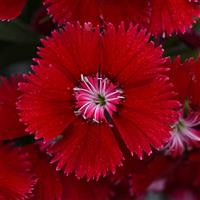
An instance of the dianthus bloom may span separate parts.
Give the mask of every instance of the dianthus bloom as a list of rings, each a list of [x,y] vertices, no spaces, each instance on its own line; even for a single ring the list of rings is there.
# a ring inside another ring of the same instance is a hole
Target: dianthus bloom
[[[118,25],[122,20],[128,22],[132,21],[142,25],[149,29],[149,31],[155,35],[163,34],[163,36],[166,34],[170,34],[174,32],[184,32],[195,22],[195,18],[200,17],[200,8],[198,2],[191,2],[187,0],[167,0],[163,1],[157,0],[110,0],[111,1],[102,0],[44,0],[44,3],[47,5],[49,13],[53,16],[54,21],[58,22],[60,24],[64,23],[67,21],[79,21],[83,22],[87,21],[94,22],[98,22],[98,19],[104,20],[107,22],[111,22]]]
[[[170,135],[171,126],[179,116],[175,110],[180,105],[174,98],[174,93],[171,85],[168,81],[168,77],[161,75],[166,69],[163,65],[162,51],[159,47],[155,48],[153,43],[148,43],[149,38],[144,31],[138,31],[138,27],[130,26],[127,32],[122,23],[117,30],[110,23],[103,35],[95,28],[88,24],[83,27],[68,24],[65,30],[53,33],[52,37],[42,41],[44,46],[38,53],[41,58],[35,59],[37,66],[33,67],[34,73],[26,76],[26,82],[19,85],[23,94],[18,103],[18,107],[21,111],[21,118],[27,126],[26,132],[36,133],[35,139],[43,138],[45,143],[53,141],[49,151],[54,157],[52,162],[58,162],[57,169],[64,169],[65,174],[75,171],[76,176],[80,177],[87,175],[88,179],[102,175],[106,175],[107,171],[115,172],[116,166],[122,164],[124,147],[128,149],[132,154],[137,154],[141,159],[144,152],[151,154],[151,146],[159,150]]]
[[[171,68],[171,70],[169,75],[175,87],[175,90],[178,94],[179,99],[182,103],[182,107],[180,111],[182,115],[180,116],[179,120],[175,123],[173,127],[173,131],[171,131],[171,137],[166,147],[166,153],[175,156],[179,156],[183,154],[186,149],[189,150],[193,147],[200,147],[200,133],[199,129],[200,121],[200,99],[199,95],[200,75],[200,58],[197,62],[193,59],[187,60],[182,64],[178,56],[173,62],[169,64]]]

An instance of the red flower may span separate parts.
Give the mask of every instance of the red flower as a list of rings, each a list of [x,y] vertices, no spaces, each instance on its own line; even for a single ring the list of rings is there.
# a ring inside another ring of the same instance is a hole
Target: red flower
[[[10,20],[16,18],[21,12],[27,0],[1,0],[0,5],[0,20]]]
[[[168,74],[174,86],[174,89],[175,91],[178,95],[179,100],[183,105],[188,97],[190,102],[191,102],[191,96],[192,78],[192,71],[195,71],[191,68],[193,68],[192,59],[187,60],[186,59],[184,63],[181,62],[181,59],[178,55],[173,61],[169,60],[168,59],[167,66],[169,68],[170,68],[169,74]]]
[[[100,34],[98,29],[93,28],[90,24],[85,24],[84,29],[78,25],[74,28],[70,23],[66,28],[58,33],[54,32],[52,38],[48,38],[43,41],[44,48],[40,49],[39,54],[41,58],[36,60],[38,65],[33,67],[34,73],[26,76],[27,82],[19,85],[24,94],[18,103],[18,107],[21,111],[21,118],[29,127],[25,130],[36,134],[35,139],[43,138],[46,143],[54,140],[53,145],[48,151],[54,155],[52,162],[58,162],[57,169],[64,169],[66,174],[75,171],[77,177],[81,177],[87,174],[88,179],[102,175],[106,175],[107,171],[115,172],[116,166],[121,164],[123,157],[122,151],[127,147],[132,154],[136,153],[141,159],[144,152],[151,154],[151,146],[157,149],[162,147],[163,143],[169,138],[170,125],[176,121],[178,114],[173,110],[180,105],[177,101],[173,100],[174,96],[166,77],[160,75],[161,72],[166,71],[166,67],[160,65],[166,60],[161,58],[162,50],[154,47],[153,43],[147,43],[149,37],[145,35],[144,31],[138,31],[137,27],[130,27],[126,33],[122,24],[116,32],[114,27],[110,24],[104,35]]]
[[[169,75],[175,87],[175,90],[178,94],[179,99],[182,103],[182,107],[181,112],[182,115],[177,122],[173,125],[173,131],[171,131],[171,137],[166,147],[166,153],[171,155],[175,157],[183,154],[187,148],[187,151],[194,147],[200,147],[200,132],[198,128],[200,124],[200,114],[199,110],[200,102],[199,94],[200,78],[200,69],[199,71],[200,64],[199,59],[197,63],[192,59],[187,60],[182,64],[178,56],[173,62],[169,64],[171,69]]]
[[[115,1],[111,0],[109,2],[104,0],[75,0],[46,0],[44,1],[48,8],[50,15],[52,15],[54,20],[61,24],[67,21],[71,21],[76,22],[77,20],[83,22],[87,21],[94,22],[98,22],[99,19],[103,19],[107,22],[111,22],[118,25],[122,21],[129,22],[133,21],[142,25],[148,28],[151,33],[155,35],[163,34],[164,37],[166,33],[167,34],[171,34],[174,32],[184,32],[188,28],[195,22],[195,18],[200,17],[200,9],[198,3],[190,2],[187,0],[167,0],[163,1],[157,0],[119,0]]]
[[[21,153],[19,149],[12,149],[11,147],[0,144],[0,155],[1,159],[0,164],[0,199],[3,199],[16,200],[29,198],[31,195],[33,187],[36,181],[33,177],[30,172],[30,168],[31,166],[29,162],[28,163],[27,155]]]
[[[23,124],[19,122],[19,118],[16,107],[16,102],[18,97],[20,96],[21,92],[17,90],[18,84],[19,81],[23,81],[23,79],[21,75],[17,75],[19,76],[14,76],[8,79],[1,77],[0,80],[0,114],[1,112],[0,119],[0,140],[5,140],[12,139],[25,135],[25,128]]]
[[[196,110],[200,111],[200,97],[199,93],[200,83],[200,56],[199,56],[196,62],[194,59],[190,59],[189,63],[190,63],[192,79],[192,84],[190,88],[190,99],[192,108]]]

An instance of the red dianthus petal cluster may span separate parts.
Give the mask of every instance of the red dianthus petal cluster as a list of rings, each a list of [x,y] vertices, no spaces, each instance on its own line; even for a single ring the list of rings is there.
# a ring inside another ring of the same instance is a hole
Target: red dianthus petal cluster
[[[30,72],[22,75],[0,76],[0,200],[103,200],[146,199],[152,195],[160,195],[173,200],[183,199],[200,200],[199,188],[200,184],[200,97],[199,93],[200,83],[200,57],[183,59],[173,53],[182,49],[190,48],[189,53],[194,55],[199,47],[198,43],[199,33],[192,26],[200,16],[200,1],[194,0],[125,0],[43,0],[41,6],[33,15],[32,19],[27,18],[25,24],[21,23],[26,16],[26,12],[15,21],[8,26],[12,31],[6,29],[8,21],[19,16],[27,1],[23,0],[1,0],[0,5],[0,19],[6,34],[1,36],[1,23],[0,27],[0,45],[8,51],[21,47],[18,35],[28,36],[22,48],[37,46],[42,34],[50,34],[41,39],[41,44],[31,66]],[[12,41],[15,41],[14,48],[10,48]],[[9,73],[0,69],[0,73],[5,74]],[[16,38],[13,30],[18,30]],[[30,34],[34,30],[38,33]],[[176,32],[180,34],[173,37]],[[190,28],[190,32],[184,33]],[[53,19],[51,23],[49,16]]]

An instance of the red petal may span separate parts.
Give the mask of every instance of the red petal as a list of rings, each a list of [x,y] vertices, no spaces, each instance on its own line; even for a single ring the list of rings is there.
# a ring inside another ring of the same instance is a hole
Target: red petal
[[[9,20],[15,18],[19,15],[20,15],[21,12],[24,6],[25,6],[26,0],[1,0],[0,5],[0,20]]]
[[[77,23],[75,27],[71,24],[67,24],[65,30],[60,30],[60,32],[53,32],[52,37],[42,41],[45,48],[40,49],[38,53],[42,60],[38,60],[38,65],[48,67],[55,67],[61,71],[66,77],[74,83],[77,84],[77,80],[79,80],[82,72],[85,76],[86,73],[97,73],[99,65],[100,51],[100,46],[99,46],[101,38],[98,28],[94,27],[89,23],[87,23],[83,27],[78,24]]]
[[[165,0],[164,2],[159,0],[151,0],[152,14],[151,14],[149,31],[155,35],[158,35],[163,33],[163,37],[165,33],[170,35],[174,32],[185,32],[187,28],[191,27],[191,26],[195,21],[195,16],[196,18],[200,17],[200,9],[198,4],[196,3],[189,2],[188,0]]]
[[[128,23],[132,21],[143,24],[148,22],[148,17],[150,13],[149,2],[145,0],[133,0],[135,1],[129,0],[109,0],[111,1],[103,0],[100,1],[96,0],[46,0],[44,1],[48,8],[49,13],[53,16],[54,21],[58,22],[60,24],[70,21],[74,22],[79,21],[82,23],[90,21],[91,22],[96,23],[100,22],[100,18],[104,18],[107,22],[111,22],[117,25],[122,21],[126,21]]]
[[[192,76],[191,71],[191,67],[187,61],[183,64],[182,65],[181,60],[179,56],[172,61],[167,64],[167,65],[170,69],[169,73],[168,74],[173,84],[175,89],[174,89],[178,94],[179,100],[184,104],[186,97],[188,97],[191,86]],[[181,80],[180,78],[181,76]]]
[[[194,108],[199,110],[200,108],[200,96],[199,92],[200,84],[200,58],[199,56],[197,61],[196,61],[192,59],[191,59],[187,61],[186,62],[187,65],[191,68],[192,74],[192,84],[190,88],[190,97],[192,105]]]
[[[66,174],[75,171],[76,177],[82,177],[86,175],[88,179],[95,178],[96,176],[97,180],[101,175],[106,175],[108,171],[112,171],[114,173],[117,165],[121,165],[121,160],[123,159],[122,154],[115,139],[110,127],[106,125],[102,124],[101,125],[95,124],[89,124],[84,121],[80,120],[76,120],[66,131],[64,137],[59,141],[50,149],[50,153],[56,154],[52,162],[58,161],[57,169],[64,169]]]
[[[33,166],[33,170],[35,174],[38,179],[38,181],[35,187],[33,192],[33,196],[32,200],[61,200],[62,194],[62,185],[60,177],[58,173],[53,166],[50,165],[48,160],[48,156],[41,152],[39,150],[36,145],[31,145],[33,146],[28,146],[26,149],[29,154],[29,159],[30,157]]]
[[[108,183],[109,182],[105,180],[101,180],[97,182],[95,181],[94,183],[93,181],[87,182],[84,180],[78,180],[73,176],[63,177],[63,192],[64,190],[63,199],[66,200],[64,199],[75,200],[108,200],[111,194],[111,189]]]
[[[32,192],[32,188],[36,181],[33,179],[33,175],[31,175],[30,170],[30,164],[27,160],[27,155],[20,153],[19,149],[11,149],[10,147],[1,145],[0,150],[1,163],[0,164],[0,199],[6,199],[15,200],[24,199],[28,197],[29,197]]]
[[[0,83],[0,114],[1,112],[0,119],[0,140],[5,140],[12,139],[25,135],[25,128],[22,123],[19,122],[19,117],[16,108],[16,102],[21,93],[17,90],[18,84],[19,81],[23,81],[23,80],[22,76],[18,76],[14,77],[9,78],[11,79],[1,78]]]
[[[45,138],[46,141],[50,140],[61,134],[64,129],[73,121],[75,115],[74,115],[72,107],[72,93],[71,82],[66,78],[64,74],[55,68],[49,68],[45,66],[42,66],[40,71],[37,71],[37,68],[35,68],[35,72],[37,72],[37,76],[33,75],[33,74],[28,77],[30,83],[20,83],[20,89],[25,93],[22,97],[17,104],[18,108],[23,108],[23,112],[20,114],[23,121],[29,125],[26,131],[33,133],[37,132],[36,138],[46,137]]]
[[[149,35],[146,35],[146,31],[142,30],[139,31],[137,26],[134,27],[132,26],[129,27],[128,31],[126,31],[122,23],[117,30],[111,25],[109,25],[106,31],[106,35],[103,41],[103,62],[102,66],[104,74],[109,74],[108,77],[113,77],[116,81],[120,83],[120,86],[125,88],[140,84],[143,82],[147,82],[148,80],[153,78],[158,75],[158,73],[162,71],[167,71],[163,66],[161,69],[161,64],[166,60],[161,57],[163,52],[161,48],[155,48],[153,43],[148,43],[149,39]]]
[[[195,109],[199,109],[200,107],[200,97],[199,93],[200,83],[200,56],[196,62],[193,58],[188,59],[183,63],[181,63],[180,57],[176,57],[172,62],[170,62],[166,65],[171,69],[169,72],[169,76],[171,80],[175,87],[175,91],[178,93],[180,101],[184,104],[184,103],[187,97],[189,100],[190,106]]]
[[[151,151],[151,147],[158,149],[162,147],[164,143],[169,139],[170,135],[171,125],[178,119],[179,115],[174,109],[179,109],[179,102],[174,100],[174,95],[170,84],[165,81],[167,80],[160,78],[143,85],[135,87],[126,91],[125,92],[125,101],[123,104],[123,109],[120,110],[120,115],[113,118],[122,137],[132,154],[136,153],[141,159],[143,155],[143,151],[150,155]]]

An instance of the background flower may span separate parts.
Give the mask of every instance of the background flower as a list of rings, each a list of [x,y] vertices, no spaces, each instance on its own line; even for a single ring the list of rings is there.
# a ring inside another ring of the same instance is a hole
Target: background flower
[[[1,155],[0,170],[0,178],[1,176],[0,183],[0,198],[3,199],[8,199],[13,200],[30,198],[32,194],[33,187],[35,184],[37,179],[35,178],[33,173],[30,171],[31,167],[31,163],[29,161],[27,157],[27,154],[25,154],[18,149],[17,148],[13,148],[10,146],[1,144],[0,155]]]
[[[175,156],[179,156],[183,154],[185,150],[190,150],[195,147],[199,147],[200,143],[200,136],[199,127],[200,123],[199,102],[198,103],[199,97],[199,86],[198,88],[199,82],[199,68],[200,66],[199,59],[196,61],[193,59],[186,60],[184,63],[181,63],[180,57],[178,57],[168,64],[170,68],[169,76],[174,85],[176,91],[178,95],[179,100],[182,102],[181,115],[178,121],[173,125],[173,129],[171,132],[171,137],[166,147],[166,153]]]
[[[170,35],[175,32],[185,32],[187,28],[191,28],[191,26],[200,15],[200,10],[198,2],[191,2],[187,0],[167,0],[163,2],[156,0],[132,0],[134,1],[128,0],[107,1],[101,0],[102,1],[94,0],[78,0],[74,1],[70,0],[45,0],[45,5],[47,5],[50,15],[53,16],[54,21],[58,22],[60,24],[70,21],[76,22],[77,21],[85,22],[89,21],[98,23],[105,19],[105,23],[110,22],[114,23],[116,25],[120,24],[121,21],[128,23],[132,21],[145,27],[154,35],[158,35],[162,34],[164,36],[168,34]]]
[[[21,93],[17,88],[18,88],[18,83],[19,81],[23,81],[23,77],[20,75],[15,75],[17,76],[13,76],[8,79],[1,77],[0,90],[0,113],[1,111],[0,120],[0,140],[5,140],[14,139],[25,135],[25,127],[19,120],[18,112],[16,108],[16,102]]]

